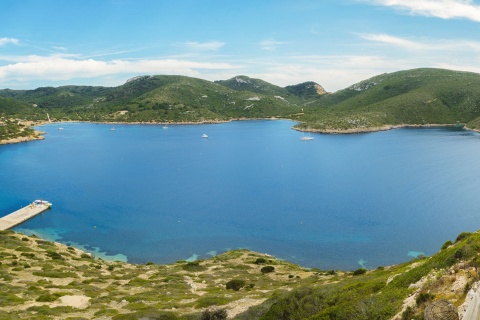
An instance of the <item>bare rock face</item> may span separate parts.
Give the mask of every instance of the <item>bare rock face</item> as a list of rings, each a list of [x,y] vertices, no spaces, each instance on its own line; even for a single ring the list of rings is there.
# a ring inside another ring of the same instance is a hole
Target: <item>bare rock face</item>
[[[284,87],[292,94],[305,98],[314,98],[327,93],[327,91],[320,85],[314,82],[310,81],[311,82],[305,82],[300,84]]]
[[[317,94],[322,95],[327,93],[325,89],[320,85],[316,83],[315,82],[314,87],[316,90]]]

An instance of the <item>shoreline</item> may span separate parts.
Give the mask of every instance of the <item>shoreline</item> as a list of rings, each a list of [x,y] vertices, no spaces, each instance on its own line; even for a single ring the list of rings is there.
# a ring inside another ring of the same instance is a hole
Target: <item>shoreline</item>
[[[34,129],[35,135],[17,137],[13,138],[0,140],[0,145],[5,145],[26,142],[38,140],[43,140],[45,139],[44,135],[47,133],[41,131],[35,130]]]
[[[26,125],[30,128],[37,126],[41,126],[58,123],[92,123],[96,124],[129,125],[190,125],[213,124],[229,123],[235,121],[275,120],[285,120],[296,121],[288,118],[271,117],[266,118],[234,118],[226,120],[212,120],[190,121],[155,121],[145,122],[137,121],[133,122],[105,121],[84,121],[78,120],[44,121],[30,121]],[[376,127],[353,128],[347,129],[325,129],[303,128],[297,127],[297,125],[292,126],[291,129],[301,132],[306,132],[326,134],[357,134],[378,132],[404,128],[421,128],[444,127],[461,127],[466,130],[476,132],[480,132],[480,130],[467,127],[465,123],[457,123],[455,124],[407,124],[387,125]],[[38,140],[45,140],[44,136],[46,133],[38,130],[34,130],[35,134],[30,136],[0,140],[0,145],[13,144]]]
[[[404,128],[422,128],[445,127],[461,127],[464,129],[471,131],[480,132],[479,130],[472,129],[468,128],[465,124],[402,124],[398,125],[386,125],[379,127],[352,128],[350,129],[308,129],[304,128],[292,127],[292,129],[302,132],[322,133],[325,134],[356,134],[378,132],[385,131]]]

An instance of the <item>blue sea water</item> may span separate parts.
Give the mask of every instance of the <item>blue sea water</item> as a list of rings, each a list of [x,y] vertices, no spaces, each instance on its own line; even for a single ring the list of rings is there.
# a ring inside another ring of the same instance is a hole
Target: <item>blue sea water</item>
[[[264,120],[202,125],[170,125],[167,130],[160,125],[117,125],[114,132],[105,124],[79,123],[50,124],[41,128],[46,134],[46,140],[0,146],[0,216],[40,198],[53,202],[52,209],[18,226],[15,230],[82,247],[100,256],[140,263],[151,261],[160,263],[207,258],[230,249],[245,248],[274,255],[307,267],[327,269],[355,269],[361,266],[369,268],[407,261],[419,254],[433,255],[448,238],[454,240],[458,233],[480,229],[480,134],[456,128],[402,129],[374,133],[350,135],[313,134],[314,141],[300,141],[301,133],[290,129],[294,122]],[[208,139],[201,139],[203,132],[209,135]]]

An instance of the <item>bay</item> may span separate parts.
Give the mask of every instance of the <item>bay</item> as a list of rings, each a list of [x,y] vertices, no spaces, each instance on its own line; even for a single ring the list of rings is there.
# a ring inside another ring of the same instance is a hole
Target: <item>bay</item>
[[[110,125],[87,123],[50,124],[40,128],[47,133],[45,140],[12,145],[0,146],[0,214],[4,215],[39,198],[54,202],[51,210],[18,226],[14,230],[81,247],[103,257],[138,263],[169,263],[178,260],[207,258],[230,249],[245,248],[274,255],[307,267],[326,269],[355,269],[361,266],[369,268],[403,262],[421,254],[432,255],[448,239],[454,240],[458,232],[478,230],[480,223],[480,200],[477,194],[480,186],[480,135],[457,128],[400,129],[375,133],[348,135],[313,134],[314,140],[301,142],[302,133],[290,129],[294,122],[261,120],[202,125],[116,125],[113,132]],[[209,139],[200,138],[204,132]]]

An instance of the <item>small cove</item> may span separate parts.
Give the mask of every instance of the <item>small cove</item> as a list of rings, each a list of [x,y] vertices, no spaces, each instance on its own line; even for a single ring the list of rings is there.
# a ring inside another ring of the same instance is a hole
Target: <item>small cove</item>
[[[403,262],[419,254],[434,254],[447,239],[454,239],[459,232],[480,229],[480,200],[477,195],[480,184],[480,134],[456,128],[410,128],[364,134],[346,135],[312,134],[314,141],[301,141],[302,133],[290,129],[294,122],[261,120],[202,125],[171,125],[166,129],[159,125],[116,125],[114,132],[109,125],[86,123],[65,123],[43,126],[41,130],[47,132],[46,140],[0,147],[0,205],[2,216],[39,197],[53,202],[53,209],[13,229],[86,248],[100,256],[140,263],[148,262],[167,263],[179,260],[208,258],[216,253],[236,248],[246,248],[271,254],[307,267],[327,269],[353,269],[363,266],[369,268]],[[205,132],[209,139],[200,138]]]

